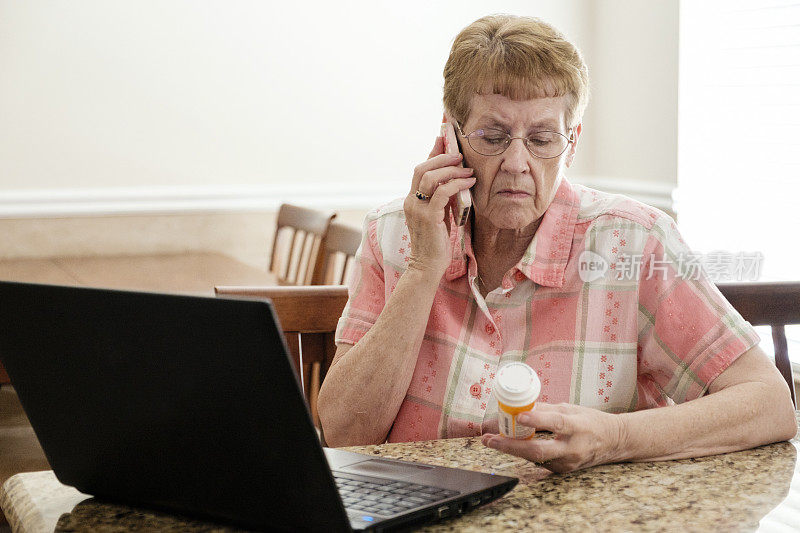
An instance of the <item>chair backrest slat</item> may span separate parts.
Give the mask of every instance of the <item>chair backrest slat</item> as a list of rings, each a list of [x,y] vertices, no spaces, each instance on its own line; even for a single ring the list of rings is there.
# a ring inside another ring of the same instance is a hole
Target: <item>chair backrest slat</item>
[[[303,232],[294,228],[291,228],[291,239],[289,244],[288,255],[286,259],[286,266],[282,277],[287,281],[294,282],[296,283],[298,271],[302,260],[302,256],[300,244],[303,238]]]
[[[308,285],[312,284],[312,278],[320,249],[320,245],[322,238],[308,232],[305,236],[302,248],[300,251],[301,263],[302,268],[298,268],[298,273],[296,279],[298,280],[297,285]]]
[[[302,384],[304,381],[304,374],[301,353],[301,341],[299,333],[295,332],[284,332],[284,336],[293,362],[295,372]]]

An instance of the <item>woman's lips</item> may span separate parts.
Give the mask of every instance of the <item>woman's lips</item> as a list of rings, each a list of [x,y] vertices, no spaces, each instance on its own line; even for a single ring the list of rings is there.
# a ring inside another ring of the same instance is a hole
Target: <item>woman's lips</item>
[[[531,196],[531,194],[525,191],[509,189],[505,189],[498,192],[498,194],[504,197],[511,198],[520,198],[518,199],[526,198]]]

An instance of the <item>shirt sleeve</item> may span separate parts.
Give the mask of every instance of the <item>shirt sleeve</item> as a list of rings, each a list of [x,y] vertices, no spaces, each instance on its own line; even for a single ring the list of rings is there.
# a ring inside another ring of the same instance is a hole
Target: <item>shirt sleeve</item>
[[[378,243],[377,232],[379,219],[375,216],[368,215],[365,219],[361,243],[356,253],[348,282],[348,301],[341,317],[338,322],[335,337],[335,344],[356,344],[367,331],[373,326],[385,305],[385,286],[383,260]]]
[[[638,344],[637,409],[641,409],[688,401],[703,396],[714,379],[743,353],[759,343],[760,338],[753,328],[722,295],[701,266],[700,256],[691,251],[683,240],[671,218],[663,214],[654,224],[649,235],[640,264]]]

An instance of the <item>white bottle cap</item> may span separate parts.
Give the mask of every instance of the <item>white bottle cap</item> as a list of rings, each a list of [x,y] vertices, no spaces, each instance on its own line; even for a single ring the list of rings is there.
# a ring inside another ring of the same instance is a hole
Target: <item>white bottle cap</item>
[[[520,362],[513,362],[504,365],[498,370],[496,383],[494,391],[497,400],[502,403],[511,407],[519,407],[527,405],[535,401],[538,397],[541,387],[540,381],[536,373],[531,367],[524,363]]]

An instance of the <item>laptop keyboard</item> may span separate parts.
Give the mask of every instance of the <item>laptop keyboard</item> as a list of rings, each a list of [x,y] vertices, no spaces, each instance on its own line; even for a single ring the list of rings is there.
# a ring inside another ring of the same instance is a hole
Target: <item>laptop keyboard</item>
[[[414,508],[424,506],[458,495],[460,492],[435,487],[400,481],[333,472],[334,477],[345,507],[349,510],[353,510],[381,515],[391,515],[404,512]]]

